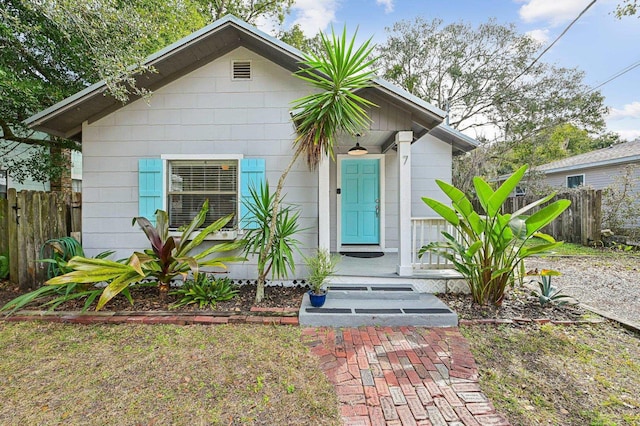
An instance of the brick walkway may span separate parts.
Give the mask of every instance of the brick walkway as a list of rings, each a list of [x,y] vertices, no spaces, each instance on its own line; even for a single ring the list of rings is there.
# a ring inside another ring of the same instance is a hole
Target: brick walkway
[[[303,336],[313,353],[320,357],[321,367],[335,386],[341,406],[341,413],[345,426],[368,425],[406,426],[410,425],[435,426],[509,425],[505,417],[496,413],[492,404],[480,390],[476,365],[467,343],[457,328],[369,327],[340,329],[324,328],[303,328]]]

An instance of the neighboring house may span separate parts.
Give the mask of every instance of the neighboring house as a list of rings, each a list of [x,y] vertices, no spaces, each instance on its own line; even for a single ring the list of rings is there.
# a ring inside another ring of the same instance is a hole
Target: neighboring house
[[[28,179],[22,182],[17,182],[8,171],[6,168],[6,162],[10,158],[0,160],[0,199],[5,199],[9,188],[13,188],[17,191],[27,190],[46,191],[50,190],[50,182],[40,182]],[[73,192],[81,192],[82,182],[82,154],[77,151],[72,151],[71,157],[72,167],[71,172],[72,186]],[[11,158],[27,158],[43,148],[21,144],[11,152]]]
[[[616,144],[606,148],[558,160],[535,168],[536,171],[544,173],[544,183],[554,187],[574,188],[581,186],[586,186],[596,189],[604,189],[615,183],[616,177],[623,175],[626,166],[634,166],[634,176],[640,179],[640,139],[635,141]]]
[[[26,120],[32,128],[60,136],[80,138],[83,148],[83,245],[88,256],[110,248],[120,258],[149,245],[143,233],[131,224],[131,217],[142,215],[151,218],[157,207],[169,211],[171,228],[176,228],[190,220],[207,197],[210,201],[209,221],[231,212],[237,215],[229,229],[216,235],[219,239],[240,237],[248,225],[241,205],[250,183],[268,179],[273,188],[293,154],[294,126],[290,118],[291,102],[312,90],[306,83],[292,75],[299,67],[301,52],[229,15],[152,55],[146,62],[158,71],[138,78],[138,85],[154,90],[150,100],[137,99],[124,105],[105,95],[106,87],[102,81]],[[369,110],[373,122],[358,141],[369,153],[358,157],[346,154],[357,142],[353,137],[341,137],[336,148],[336,163],[325,159],[313,173],[301,158],[290,173],[285,184],[285,202],[300,206],[302,232],[297,236],[306,255],[321,246],[332,251],[367,250],[398,251],[398,275],[411,276],[411,218],[434,215],[421,200],[422,195],[445,200],[434,179],[451,180],[452,155],[475,149],[476,141],[442,124],[444,112],[380,78],[360,94],[380,107]],[[233,278],[256,278],[255,265],[250,262],[229,265]]]

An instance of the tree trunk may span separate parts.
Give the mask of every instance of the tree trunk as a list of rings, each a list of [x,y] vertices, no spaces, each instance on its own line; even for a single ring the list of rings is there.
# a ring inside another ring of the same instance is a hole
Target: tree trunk
[[[259,261],[270,252],[273,246],[277,221],[277,217],[280,205],[280,196],[287,176],[300,155],[302,151],[302,145],[299,144],[290,162],[286,168],[282,173],[279,179],[274,197],[274,201],[271,214],[271,220],[269,228],[269,237],[263,251],[260,255]],[[264,267],[259,273],[258,277],[255,301],[256,304],[261,302],[264,297],[264,287],[268,271]]]

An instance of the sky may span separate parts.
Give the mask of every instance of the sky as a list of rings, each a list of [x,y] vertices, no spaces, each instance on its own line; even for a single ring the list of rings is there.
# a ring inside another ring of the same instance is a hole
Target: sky
[[[417,15],[427,20],[440,17],[445,23],[464,21],[475,26],[492,18],[503,24],[512,23],[522,32],[530,35],[548,46],[592,0],[296,0],[291,14],[284,24],[288,26],[298,23],[310,37],[319,30],[324,31],[346,25],[348,29],[359,28],[359,34],[368,37],[373,36],[375,42],[384,43],[387,35],[385,29],[402,20],[413,20]],[[540,60],[565,67],[578,68],[585,72],[585,83],[591,87],[597,86],[626,68],[640,63],[640,19],[636,17],[625,17],[620,20],[613,15],[616,5],[623,0],[598,0]],[[622,138],[630,140],[640,137],[640,65],[632,70],[604,85],[600,89],[610,110],[606,120],[608,130],[619,133]]]

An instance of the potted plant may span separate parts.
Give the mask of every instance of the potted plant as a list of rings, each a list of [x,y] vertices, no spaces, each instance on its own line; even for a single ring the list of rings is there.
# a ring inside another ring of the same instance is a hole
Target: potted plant
[[[308,272],[308,281],[310,288],[308,292],[311,305],[315,307],[320,307],[325,303],[327,290],[324,286],[326,279],[335,272],[339,260],[339,256],[335,254],[331,255],[327,249],[318,249],[315,256],[309,257],[305,259]]]

